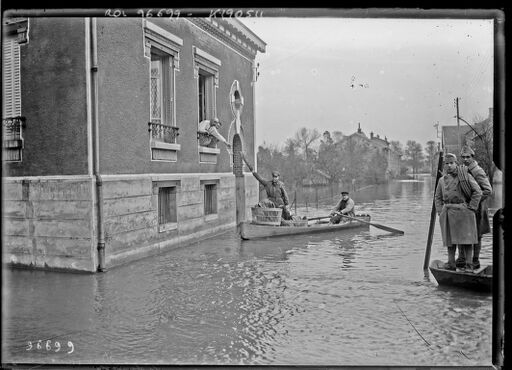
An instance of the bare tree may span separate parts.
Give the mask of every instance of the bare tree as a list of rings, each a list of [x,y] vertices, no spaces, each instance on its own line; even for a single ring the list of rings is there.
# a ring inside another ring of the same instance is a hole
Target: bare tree
[[[413,140],[408,140],[406,144],[405,153],[404,153],[406,157],[408,162],[411,166],[413,170],[413,174],[417,174],[418,170],[421,166],[424,159],[422,145]]]
[[[436,166],[436,156],[438,152],[438,148],[436,143],[432,140],[431,140],[426,143],[426,145],[425,150],[427,154],[427,158],[426,159],[427,161],[432,175],[435,176],[437,171]]]
[[[475,159],[484,170],[488,176],[491,182],[495,173],[496,167],[493,161],[493,122],[485,122],[477,126],[478,137],[477,135],[474,139],[474,143]]]
[[[306,162],[309,163],[309,157],[311,154],[311,147],[314,142],[320,138],[320,134],[317,129],[310,130],[305,127],[300,128],[295,134],[294,139],[299,145],[303,151],[305,158]]]

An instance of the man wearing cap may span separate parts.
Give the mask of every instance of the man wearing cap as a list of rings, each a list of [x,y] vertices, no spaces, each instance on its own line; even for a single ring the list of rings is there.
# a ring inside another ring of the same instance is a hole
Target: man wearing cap
[[[244,161],[253,175],[264,188],[268,197],[260,202],[259,201],[259,206],[267,208],[282,208],[282,218],[285,220],[291,220],[292,216],[289,209],[289,199],[283,182],[279,181],[280,172],[276,171],[272,171],[272,180],[264,180],[258,173],[253,171],[253,167],[249,164],[242,152],[241,156]]]
[[[486,200],[492,193],[492,188],[489,180],[485,172],[478,164],[474,157],[475,153],[469,146],[464,146],[460,153],[463,163],[469,172],[477,182],[482,192],[482,196],[480,200],[476,214],[476,218],[478,241],[477,243],[473,245],[473,257],[472,261],[474,269],[480,267],[479,255],[480,257],[481,243],[482,235],[490,232],[490,228],[487,204]],[[456,262],[457,266],[466,265],[464,253],[459,247],[459,256]]]
[[[213,120],[204,120],[200,122],[198,127],[198,131],[207,133],[219,141],[224,143],[228,149],[231,149],[231,145],[228,142],[218,131],[222,124],[216,116]],[[206,140],[203,144],[207,147],[213,141],[211,137],[210,140]]]
[[[444,266],[445,269],[456,270],[455,254],[457,245],[463,248],[468,261],[472,261],[473,245],[478,242],[476,220],[475,212],[478,208],[482,192],[475,179],[469,173],[465,179],[460,179],[456,156],[449,152],[445,157],[444,163],[445,175],[440,178],[435,193],[435,204],[437,213],[439,218],[443,243],[448,248],[448,261]],[[472,264],[467,262],[464,268],[468,271],[473,271]]]
[[[353,200],[349,196],[349,191],[341,191],[341,198],[336,205],[332,210],[330,214],[331,218],[330,219],[330,224],[339,224],[342,218],[344,214],[351,217],[355,217],[354,208],[355,204]]]

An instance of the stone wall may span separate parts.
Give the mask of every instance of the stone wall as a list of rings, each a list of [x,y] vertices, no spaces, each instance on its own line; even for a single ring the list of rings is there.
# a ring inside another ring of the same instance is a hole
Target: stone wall
[[[103,175],[103,221],[105,236],[106,269],[182,246],[236,228],[235,176],[230,173],[203,174]],[[2,242],[3,262],[12,266],[88,272],[95,272],[98,264],[97,257],[96,185],[93,177],[83,176],[68,177],[32,177],[3,179],[3,229]],[[173,229],[161,229],[158,224],[158,184],[170,183],[177,184],[177,223]],[[217,183],[217,214],[204,215],[204,190],[202,185],[205,181]],[[245,191],[247,202],[245,217],[250,220],[250,207],[258,201],[258,184],[250,174],[245,174]]]
[[[235,227],[235,177],[229,173],[218,173],[216,174],[179,174],[104,176],[103,181],[104,215],[106,247],[106,263],[107,267],[159,253],[165,250],[182,246],[199,239],[212,236],[229,229]],[[160,228],[158,222],[158,184],[165,184],[171,182],[176,185],[177,222],[175,227],[167,230]],[[203,198],[204,191],[200,184],[204,181],[215,181],[217,185],[217,214],[205,216]]]
[[[72,176],[59,178],[45,177],[3,178],[2,246],[3,262],[17,266],[51,269],[66,269],[89,272],[96,271],[95,234],[96,226],[94,222],[93,202],[94,186],[92,178],[85,176]]]

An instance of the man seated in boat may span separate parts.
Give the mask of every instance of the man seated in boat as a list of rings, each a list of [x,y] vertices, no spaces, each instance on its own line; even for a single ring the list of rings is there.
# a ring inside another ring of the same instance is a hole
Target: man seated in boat
[[[204,146],[211,146],[213,141],[220,141],[224,143],[228,149],[231,149],[231,145],[229,143],[218,131],[222,125],[219,119],[216,117],[212,120],[204,120],[199,123],[198,130],[199,132],[206,133],[211,136],[204,140],[202,144]]]
[[[457,163],[457,157],[453,154],[447,152],[444,162],[445,175],[440,178],[435,193],[435,205],[440,224],[443,243],[447,248],[448,252],[448,261],[444,266],[445,269],[452,270],[456,270],[455,254],[457,245],[460,245],[464,250],[466,264],[464,270],[469,272],[473,270],[472,262],[473,250],[473,244],[478,243],[478,237],[476,219],[476,214],[482,194],[480,187],[472,175],[467,172],[460,173]]]
[[[349,196],[349,191],[341,191],[341,198],[336,205],[332,210],[330,214],[331,218],[330,219],[330,224],[339,224],[342,219],[344,215],[352,217],[355,217],[354,208],[355,204],[353,200]],[[345,218],[346,222],[351,220]]]
[[[242,152],[241,155],[242,158],[253,175],[264,188],[268,198],[259,202],[258,206],[266,208],[282,208],[282,219],[287,220],[292,220],[292,216],[289,207],[289,199],[283,182],[279,181],[280,172],[276,171],[272,171],[272,180],[264,180],[258,173],[254,171],[252,166],[248,162]]]

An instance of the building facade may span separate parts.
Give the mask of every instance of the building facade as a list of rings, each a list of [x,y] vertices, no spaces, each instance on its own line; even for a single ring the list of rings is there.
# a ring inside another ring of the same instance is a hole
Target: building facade
[[[369,137],[365,134],[359,124],[357,131],[352,134],[345,137],[345,140],[349,139],[354,141],[359,148],[364,148],[364,155],[367,162],[372,161],[376,156],[384,159],[386,164],[385,168],[382,169],[386,180],[390,180],[399,176],[401,167],[401,154],[396,152],[390,145],[390,144],[385,136],[383,140],[379,135],[371,132]]]
[[[248,215],[246,204],[257,203],[259,185],[251,176],[244,176],[240,154],[242,150],[254,164],[256,56],[258,52],[265,52],[265,43],[236,19],[189,18],[167,19],[147,18],[36,18],[8,19],[4,24],[4,96],[8,96],[3,106],[3,262],[13,265],[94,272],[214,235],[233,227]],[[198,122],[216,117],[223,123],[219,131],[231,144],[229,148],[198,131]]]

